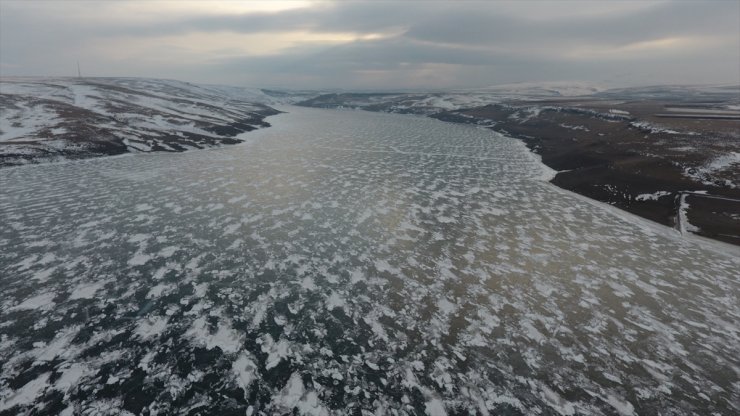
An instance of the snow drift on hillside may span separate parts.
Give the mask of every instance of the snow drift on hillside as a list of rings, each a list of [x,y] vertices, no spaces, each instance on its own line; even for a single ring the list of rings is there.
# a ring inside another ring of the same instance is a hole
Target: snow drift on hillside
[[[270,125],[262,119],[278,112],[263,104],[265,95],[259,90],[201,86],[179,81],[129,78],[4,78],[0,82],[0,166],[62,158],[75,158],[143,151],[178,151],[241,142],[236,136],[241,133]]]
[[[556,81],[554,82],[526,82],[496,85],[480,88],[476,88],[475,91],[480,93],[484,92],[515,96],[535,97],[552,96],[560,97],[583,96],[590,95],[607,90],[604,86],[595,83],[585,82]]]

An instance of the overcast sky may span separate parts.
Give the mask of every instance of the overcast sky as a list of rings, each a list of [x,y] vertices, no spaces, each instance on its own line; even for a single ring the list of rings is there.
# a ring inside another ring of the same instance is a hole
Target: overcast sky
[[[394,89],[474,87],[517,82],[563,81],[591,81],[610,86],[677,84],[740,83],[740,0],[668,1],[562,1],[528,0],[521,1],[284,1],[66,1],[0,0],[0,75],[76,75],[78,59],[84,75],[158,77],[205,83],[298,88]]]

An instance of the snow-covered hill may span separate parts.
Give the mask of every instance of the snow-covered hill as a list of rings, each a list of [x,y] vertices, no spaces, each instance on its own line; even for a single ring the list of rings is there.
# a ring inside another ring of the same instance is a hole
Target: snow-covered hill
[[[586,82],[554,81],[552,82],[526,82],[496,85],[480,88],[476,88],[473,92],[482,93],[490,93],[510,96],[514,97],[518,96],[527,97],[563,97],[586,96],[601,92],[607,90],[604,86],[596,83]]]
[[[3,78],[0,82],[0,165],[10,165],[62,158],[77,158],[133,152],[164,151],[181,151],[240,142],[236,135],[261,127],[269,126],[263,118],[278,112],[263,103],[274,101],[260,90],[196,85],[179,81],[131,78]]]
[[[297,105],[310,107],[327,108],[339,108],[358,109],[394,113],[431,115],[446,111],[483,106],[488,104],[500,102],[502,98],[489,94],[457,93],[332,93],[315,96],[296,103]]]
[[[589,96],[602,92],[605,88],[597,84],[585,82],[548,82],[546,83],[522,83],[498,85],[472,89],[453,90],[440,92],[390,93],[362,93],[346,92],[325,94],[308,98],[297,103],[305,106],[331,108],[349,108],[396,113],[406,113],[430,115],[442,112],[478,107],[508,101],[528,101],[552,98],[577,97]]]

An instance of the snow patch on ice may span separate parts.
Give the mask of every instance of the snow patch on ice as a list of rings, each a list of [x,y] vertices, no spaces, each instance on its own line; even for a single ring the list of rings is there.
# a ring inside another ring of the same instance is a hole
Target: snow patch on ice
[[[232,364],[231,370],[239,386],[244,392],[245,400],[248,396],[249,387],[258,377],[258,367],[252,355],[243,350]]]
[[[204,347],[209,350],[217,347],[226,353],[234,353],[242,349],[243,335],[233,329],[228,322],[219,322],[214,333],[210,330],[206,317],[198,317],[192,324],[190,328],[186,331],[185,335],[192,339],[195,344]]]
[[[8,397],[0,401],[0,410],[7,410],[19,405],[23,405],[33,403],[37,398],[43,394],[50,385],[48,381],[51,375],[50,371],[42,374],[35,379],[30,381],[14,392]]]
[[[56,294],[52,292],[48,293],[43,293],[29,298],[25,300],[19,304],[9,309],[12,310],[32,310],[36,309],[43,310],[49,310],[54,307],[55,304],[53,300],[56,296]]]
[[[144,340],[151,339],[163,334],[163,333],[167,327],[168,319],[160,316],[155,316],[142,319],[140,320],[134,332],[138,337]]]
[[[102,281],[98,282],[88,283],[81,284],[75,287],[72,291],[69,297],[70,300],[85,299],[92,299],[98,291],[106,285],[107,281]]]

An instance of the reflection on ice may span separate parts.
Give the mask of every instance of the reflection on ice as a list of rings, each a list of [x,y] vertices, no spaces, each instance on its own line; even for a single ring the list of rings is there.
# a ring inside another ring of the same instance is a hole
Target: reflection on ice
[[[0,271],[0,412],[77,413],[124,409],[132,413],[247,412],[320,414],[367,412],[382,414],[508,413],[611,414],[737,412],[740,329],[738,325],[738,256],[724,254],[668,230],[649,227],[555,188],[541,179],[546,172],[519,142],[483,130],[416,117],[293,108],[271,120],[275,127],[250,134],[250,144],[182,154],[150,154],[0,170]]]

